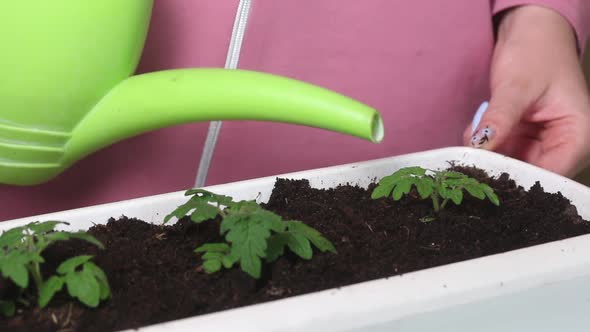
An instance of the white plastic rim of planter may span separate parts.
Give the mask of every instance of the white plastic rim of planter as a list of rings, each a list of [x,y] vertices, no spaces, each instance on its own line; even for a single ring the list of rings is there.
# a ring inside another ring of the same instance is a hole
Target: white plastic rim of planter
[[[370,281],[340,288],[144,327],[139,331],[323,331],[466,331],[587,331],[590,321],[590,235],[569,239],[378,280]],[[570,199],[584,219],[590,219],[590,189],[571,180],[530,165],[487,151],[461,147],[453,147],[358,163],[281,175],[208,187],[209,191],[231,195],[237,199],[252,199],[267,200],[277,177],[297,179],[306,178],[314,188],[325,188],[344,183],[356,183],[363,186],[402,167],[418,165],[436,169],[447,168],[450,160],[466,165],[475,165],[495,176],[507,171],[519,185],[527,189],[539,179],[547,192],[560,192]],[[164,215],[185,201],[184,191],[177,192],[21,219],[0,223],[0,231],[36,220],[62,220],[71,222],[67,229],[88,229],[93,223],[104,224],[111,217],[126,216],[139,218],[149,222],[160,222]]]

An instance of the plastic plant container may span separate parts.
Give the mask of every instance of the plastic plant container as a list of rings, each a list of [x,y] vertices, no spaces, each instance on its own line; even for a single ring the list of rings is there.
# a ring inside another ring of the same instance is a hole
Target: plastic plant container
[[[590,235],[568,239],[392,277],[275,301],[144,327],[140,331],[363,331],[559,331],[588,331],[590,319]],[[573,181],[522,162],[493,153],[469,148],[453,147],[394,157],[213,186],[205,189],[221,194],[228,194],[237,199],[256,199],[267,201],[277,177],[309,180],[312,187],[325,188],[348,182],[363,186],[402,167],[415,165],[431,168],[445,168],[450,160],[482,168],[493,176],[506,172],[520,185],[527,189],[537,181],[549,192],[560,192],[572,201],[584,219],[590,219],[590,189]],[[182,191],[49,214],[31,217],[0,223],[0,231],[24,224],[30,221],[56,219],[70,222],[72,230],[87,229],[94,223],[104,223],[111,217],[126,216],[159,223],[166,214],[185,201],[184,191]]]

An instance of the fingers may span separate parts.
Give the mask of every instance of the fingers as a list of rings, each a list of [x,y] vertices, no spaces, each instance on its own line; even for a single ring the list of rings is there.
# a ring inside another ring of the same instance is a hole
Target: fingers
[[[466,128],[463,138],[465,145],[476,148],[480,148],[495,151],[501,146],[508,143],[507,141],[518,126],[525,112],[534,101],[530,98],[526,98],[525,94],[520,94],[516,91],[523,91],[520,89],[513,89],[508,86],[496,88],[494,92],[487,108],[484,113],[481,106],[476,113],[473,123]]]

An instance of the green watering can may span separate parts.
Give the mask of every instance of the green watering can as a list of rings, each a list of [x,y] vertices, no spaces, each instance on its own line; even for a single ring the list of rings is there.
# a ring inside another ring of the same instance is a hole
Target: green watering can
[[[382,140],[383,127],[380,115],[372,108],[346,97],[322,88],[287,78],[250,71],[206,68],[162,71],[133,76],[140,57],[150,21],[152,0],[53,0],[49,1],[27,0],[0,0],[0,183],[19,185],[34,185],[50,180],[82,158],[102,148],[129,137],[160,128],[190,122],[222,120],[254,120],[284,122],[327,129],[377,142]]]

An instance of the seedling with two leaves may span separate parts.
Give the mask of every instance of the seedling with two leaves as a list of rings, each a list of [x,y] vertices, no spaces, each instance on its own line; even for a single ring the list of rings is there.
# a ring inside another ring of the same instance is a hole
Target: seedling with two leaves
[[[399,200],[405,195],[409,194],[414,186],[421,199],[431,199],[434,212],[439,213],[441,209],[445,208],[449,201],[457,205],[461,204],[463,200],[465,191],[474,197],[483,200],[487,198],[494,205],[499,206],[500,202],[498,197],[490,186],[466,175],[462,173],[453,171],[439,171],[429,170],[419,167],[407,167],[399,170],[388,176],[383,177],[373,191],[371,197],[375,199],[392,196],[395,201]],[[430,221],[434,218],[429,218],[424,221]]]
[[[37,303],[42,308],[48,304],[54,295],[62,289],[65,284],[69,295],[90,307],[96,307],[100,301],[107,299],[110,295],[110,290],[107,278],[103,270],[91,261],[92,256],[76,256],[66,260],[57,267],[57,275],[51,276],[45,281],[41,272],[41,264],[45,261],[41,253],[54,242],[72,239],[81,239],[97,246],[101,249],[105,247],[96,238],[85,232],[77,232],[55,231],[56,225],[68,223],[57,221],[47,221],[45,222],[33,222],[21,227],[16,227],[4,232],[0,236],[0,270],[3,277],[12,281],[19,289],[20,296],[16,299],[0,299],[0,313],[9,316],[14,314],[17,301],[24,303],[29,303],[21,296],[28,287],[32,278],[37,291]]]
[[[285,247],[303,259],[311,259],[313,255],[312,244],[322,252],[336,252],[332,243],[321,235],[318,231],[300,221],[290,220],[284,220],[278,215],[263,208],[254,201],[240,201],[236,202],[229,196],[218,195],[202,189],[194,189],[186,192],[185,196],[192,196],[185,204],[181,205],[171,213],[165,217],[164,223],[168,222],[172,217],[181,218],[189,214],[192,221],[196,223],[201,223],[207,220],[214,220],[217,216],[221,216],[220,234],[224,236],[225,242],[219,243],[207,243],[195,249],[195,253],[203,253],[203,267],[206,272],[211,273],[239,264],[242,270],[257,280],[261,275],[262,260],[272,262],[285,253]]]

